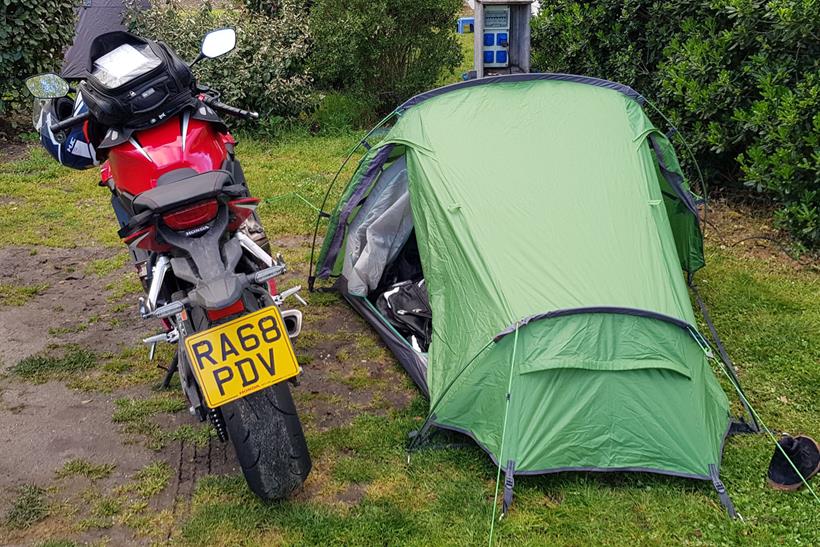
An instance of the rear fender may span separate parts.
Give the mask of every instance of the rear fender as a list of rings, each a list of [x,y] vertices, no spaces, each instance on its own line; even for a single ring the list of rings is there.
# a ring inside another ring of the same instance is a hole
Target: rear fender
[[[231,305],[241,297],[245,282],[245,276],[234,272],[242,254],[242,249],[239,241],[233,238],[220,246],[223,235],[227,229],[229,216],[227,206],[221,204],[215,220],[208,231],[200,237],[190,237],[176,232],[160,223],[157,229],[163,239],[173,246],[187,252],[188,258],[174,258],[171,263],[175,276],[195,285],[194,289],[188,292],[189,303],[208,309],[220,309]]]
[[[186,251],[194,263],[199,279],[213,279],[225,275],[226,267],[223,261],[220,245],[220,241],[228,225],[228,212],[227,207],[221,204],[215,219],[207,232],[198,237],[191,237],[175,232],[160,222],[157,227],[157,231],[166,242],[174,247]]]

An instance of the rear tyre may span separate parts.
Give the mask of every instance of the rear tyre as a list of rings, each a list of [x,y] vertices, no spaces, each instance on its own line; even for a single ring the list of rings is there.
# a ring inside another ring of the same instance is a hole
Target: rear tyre
[[[282,382],[220,407],[224,422],[246,480],[250,488],[256,495],[265,500],[284,499],[304,483],[311,469],[311,461],[303,431],[287,382]],[[191,316],[196,332],[212,327],[201,309],[193,309]],[[247,294],[245,298],[246,308],[251,312],[258,308],[255,295]]]
[[[311,462],[301,424],[287,383],[280,383],[221,407],[224,420],[248,485],[255,494],[265,500],[283,499],[303,484],[311,470]]]

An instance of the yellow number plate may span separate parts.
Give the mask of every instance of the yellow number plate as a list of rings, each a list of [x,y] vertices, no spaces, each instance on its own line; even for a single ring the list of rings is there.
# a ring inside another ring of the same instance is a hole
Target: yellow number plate
[[[208,407],[214,408],[293,377],[299,373],[300,369],[278,308],[272,306],[188,337],[185,342],[188,357]]]

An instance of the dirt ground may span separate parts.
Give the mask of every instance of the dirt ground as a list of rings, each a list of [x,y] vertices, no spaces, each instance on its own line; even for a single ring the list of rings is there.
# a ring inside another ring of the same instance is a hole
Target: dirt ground
[[[714,243],[722,250],[733,248],[748,256],[765,261],[775,261],[800,269],[806,269],[812,271],[820,271],[820,255],[816,253],[799,253],[786,233],[774,227],[773,216],[775,209],[772,203],[767,207],[759,203],[747,204],[735,202],[730,205],[725,199],[716,198],[710,201],[706,215],[707,226],[704,235],[705,241]]]
[[[101,275],[89,270],[89,264],[123,261],[124,249],[64,249],[19,247],[0,249],[0,285],[39,288],[23,303],[0,305],[0,420],[5,424],[0,430],[0,515],[7,515],[17,500],[22,487],[33,485],[45,489],[50,517],[23,529],[1,528],[0,545],[32,545],[56,535],[82,542],[145,544],[170,539],[200,478],[212,474],[238,473],[232,448],[212,436],[178,435],[174,432],[201,431],[203,427],[183,409],[150,413],[147,429],[114,419],[126,399],[147,404],[156,399],[182,402],[178,390],[166,395],[156,389],[164,373],[147,360],[140,339],[156,330],[138,317],[136,277],[127,263]],[[307,433],[343,426],[361,413],[383,414],[393,408],[407,407],[415,391],[393,359],[364,323],[336,296],[324,294],[305,310],[303,333],[295,348],[304,370],[299,387],[292,388]],[[31,356],[56,356],[85,349],[92,351],[98,362],[88,370],[53,373],[32,377],[20,376],[17,364]],[[170,470],[168,484],[142,503],[135,503],[129,489],[154,464]],[[95,525],[99,517],[95,498],[117,495],[143,519],[117,517]],[[91,479],[65,474],[66,465],[76,460],[113,467],[106,477]],[[287,255],[304,253],[304,241],[286,240],[274,244]],[[303,283],[306,271],[297,264],[279,286]],[[320,490],[309,480],[299,497],[310,497]],[[314,462],[314,476],[322,476],[321,462]],[[157,438],[153,428],[171,436]]]
[[[106,300],[105,285],[128,272],[122,270],[101,280],[85,271],[85,267],[94,260],[110,258],[116,254],[112,249],[58,249],[17,247],[0,250],[0,263],[13,266],[0,270],[0,283],[15,285],[31,285],[44,284],[48,286],[23,306],[0,307],[0,362],[8,366],[43,350],[50,344],[76,344],[93,346],[98,351],[115,350],[125,345],[131,345],[139,341],[139,334],[146,328],[139,320],[135,322],[136,300],[132,308],[116,311]],[[88,326],[80,332],[73,332],[72,327],[80,323]],[[116,318],[123,323],[115,329],[110,320]],[[91,322],[86,321],[96,315],[102,320]],[[43,336],[50,330],[58,335]]]
[[[0,161],[4,162],[7,161],[11,161],[22,158],[27,153],[28,145],[17,142],[12,142],[4,140],[0,137]]]

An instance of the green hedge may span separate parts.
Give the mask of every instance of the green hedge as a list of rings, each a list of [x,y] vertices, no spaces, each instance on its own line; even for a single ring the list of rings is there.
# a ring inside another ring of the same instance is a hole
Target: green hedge
[[[276,132],[286,122],[297,118],[313,108],[317,99],[307,68],[307,58],[309,50],[308,27],[302,3],[282,0],[273,16],[249,10],[239,4],[223,10],[212,9],[208,2],[197,8],[187,8],[175,1],[158,4],[146,11],[134,10],[128,13],[128,26],[134,33],[165,42],[186,59],[193,59],[198,53],[203,36],[210,30],[227,26],[237,30],[237,44],[235,50],[220,58],[201,61],[194,69],[200,82],[207,84],[221,93],[221,99],[228,104],[260,112],[260,122],[247,122],[250,128],[260,129]]]
[[[462,6],[462,0],[314,0],[311,10],[311,31],[313,42],[311,65],[320,87],[355,94],[370,103],[378,113],[386,113],[411,96],[434,86],[443,72],[452,70],[461,63],[462,52],[455,35],[456,21]]]
[[[0,115],[3,121],[14,127],[15,116],[31,106],[30,96],[22,83],[29,76],[49,71],[59,70],[64,49],[72,42],[74,31],[75,11],[76,0],[0,0]]]
[[[683,0],[597,0],[589,1],[557,0],[543,4],[541,13],[533,21],[533,65],[536,70],[582,73],[627,83],[655,102],[672,120],[690,143],[711,187],[741,187],[773,197],[780,205],[778,221],[809,247],[820,247],[820,3],[815,0],[715,0],[708,2],[690,2]]]

